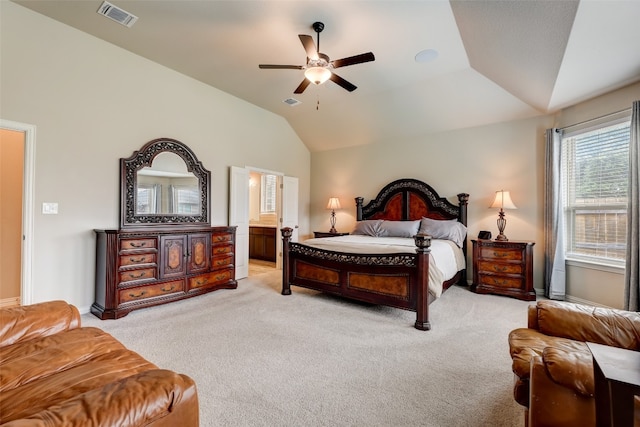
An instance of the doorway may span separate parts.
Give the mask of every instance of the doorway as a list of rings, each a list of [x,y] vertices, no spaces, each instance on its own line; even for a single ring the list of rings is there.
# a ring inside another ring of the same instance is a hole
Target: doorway
[[[271,272],[277,269],[277,255],[278,209],[281,193],[278,175],[272,173],[250,170],[249,175],[249,276]]]
[[[32,303],[32,279],[31,268],[32,264],[33,212],[33,182],[35,163],[35,126],[27,124],[0,119],[0,183],[3,201],[0,211],[0,250],[3,254],[0,264],[0,306],[28,305]]]

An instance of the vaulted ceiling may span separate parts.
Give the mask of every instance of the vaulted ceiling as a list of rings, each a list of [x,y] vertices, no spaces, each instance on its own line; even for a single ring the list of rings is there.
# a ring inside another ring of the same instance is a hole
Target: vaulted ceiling
[[[388,0],[382,1],[165,0],[161,1],[114,0],[110,3],[140,18],[130,29],[96,13],[103,0],[13,0],[14,2],[180,72],[284,117],[312,152],[372,143],[392,144],[399,139],[417,139],[426,134],[546,114],[640,80],[640,1],[587,0],[499,1]],[[334,69],[335,73],[358,87],[351,93],[330,81],[318,86],[312,84],[301,94],[292,93],[303,79],[303,70],[259,70],[258,64],[306,64],[306,54],[298,35],[307,34],[317,38],[311,25],[318,20],[326,25],[320,36],[320,50],[333,60],[373,51],[376,61]],[[293,106],[282,101],[292,98],[301,102]]]

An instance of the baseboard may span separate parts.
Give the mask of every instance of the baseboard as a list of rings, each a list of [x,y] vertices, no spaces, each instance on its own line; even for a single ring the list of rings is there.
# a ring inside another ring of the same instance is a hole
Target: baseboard
[[[16,306],[20,306],[20,301],[21,301],[20,297],[10,297],[12,298],[8,298],[0,299],[0,308],[3,308]]]

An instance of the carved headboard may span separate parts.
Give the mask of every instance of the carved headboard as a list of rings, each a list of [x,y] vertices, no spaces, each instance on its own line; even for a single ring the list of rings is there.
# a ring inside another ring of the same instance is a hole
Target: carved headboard
[[[463,224],[467,224],[467,206],[469,195],[465,193],[457,194],[459,205],[452,204],[445,198],[440,197],[436,191],[429,185],[416,179],[407,178],[394,181],[386,185],[373,200],[363,207],[363,197],[356,197],[357,221],[372,219],[399,220],[418,220],[424,217],[443,220],[456,219]]]

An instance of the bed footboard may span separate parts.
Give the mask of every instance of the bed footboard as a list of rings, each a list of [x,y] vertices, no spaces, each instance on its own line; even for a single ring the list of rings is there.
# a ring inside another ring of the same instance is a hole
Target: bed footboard
[[[416,248],[416,254],[393,254],[365,255],[342,253],[313,248],[289,241],[294,230],[286,227],[281,230],[283,241],[283,272],[282,295],[291,295],[291,285],[327,292],[363,302],[416,311],[415,329],[430,330],[430,326],[428,309],[431,298],[428,290],[429,258],[431,239],[428,235],[419,234],[414,237]]]

